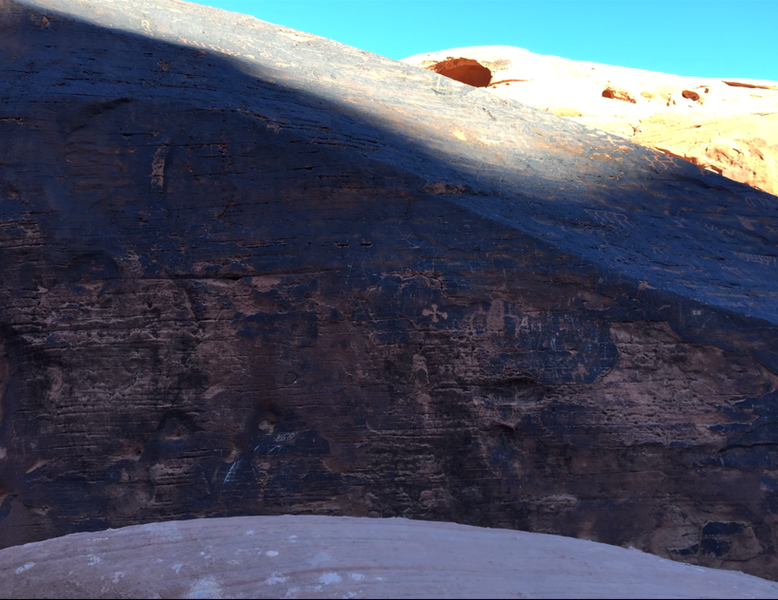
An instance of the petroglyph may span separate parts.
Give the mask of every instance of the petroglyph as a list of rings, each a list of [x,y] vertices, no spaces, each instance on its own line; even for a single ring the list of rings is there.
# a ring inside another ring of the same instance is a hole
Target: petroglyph
[[[426,309],[422,309],[422,316],[432,316],[432,322],[436,323],[440,322],[438,316],[445,320],[448,319],[448,313],[438,310],[438,304],[432,304],[432,310]]]
[[[768,266],[778,266],[778,257],[753,254],[742,252],[734,252],[735,256],[746,262]]]
[[[736,230],[716,226],[709,223],[705,223],[705,228],[709,230],[723,235],[732,236],[736,234]]]
[[[593,209],[585,209],[585,212],[596,219],[601,223],[626,228],[632,227],[627,215],[619,212]]]
[[[160,192],[164,190],[164,174],[167,156],[170,150],[169,145],[161,145],[156,150],[153,157],[150,177],[152,186],[155,191]]]

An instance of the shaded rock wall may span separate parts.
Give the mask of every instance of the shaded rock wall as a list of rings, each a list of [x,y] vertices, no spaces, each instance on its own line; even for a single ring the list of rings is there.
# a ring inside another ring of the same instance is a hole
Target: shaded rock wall
[[[776,464],[776,198],[682,162],[400,63],[249,18],[180,2],[2,2],[0,14],[0,140],[0,384],[3,388],[0,430],[0,544],[7,546],[76,531],[199,516],[298,513],[398,516],[548,532],[646,549],[664,556],[776,578]]]

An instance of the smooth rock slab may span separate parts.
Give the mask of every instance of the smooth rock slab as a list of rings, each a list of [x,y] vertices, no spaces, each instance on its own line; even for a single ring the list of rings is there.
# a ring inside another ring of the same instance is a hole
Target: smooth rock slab
[[[133,597],[194,598],[256,597],[263,598],[411,598],[416,597],[481,598],[605,598],[774,598],[778,593],[778,584],[744,574],[691,566],[629,549],[551,535],[406,520],[308,516],[222,518],[147,524],[94,533],[80,533],[0,551],[1,598],[110,598]]]

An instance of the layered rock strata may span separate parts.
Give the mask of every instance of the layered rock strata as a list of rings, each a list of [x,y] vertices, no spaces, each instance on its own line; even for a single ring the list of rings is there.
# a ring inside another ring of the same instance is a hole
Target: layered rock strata
[[[412,56],[403,60],[473,86],[484,87],[495,93],[589,126],[625,137],[638,144],[664,152],[778,196],[778,82],[735,78],[712,79],[680,76],[535,54],[520,48],[501,46],[460,48]]]
[[[638,548],[666,557],[776,578],[778,319],[776,198],[669,156],[420,69],[255,19],[177,1],[1,0],[0,22],[0,545],[8,546],[74,532],[199,516],[302,513],[425,519],[552,533]]]

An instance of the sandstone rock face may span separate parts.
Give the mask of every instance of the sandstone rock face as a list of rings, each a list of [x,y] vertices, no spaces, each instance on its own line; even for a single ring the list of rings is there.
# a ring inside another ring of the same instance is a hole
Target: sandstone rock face
[[[409,517],[559,534],[647,550],[661,556],[776,578],[778,342],[778,208],[774,197],[677,159],[424,70],[250,18],[174,0],[0,2],[0,407],[0,542],[4,547],[68,533],[190,517],[293,513]]]
[[[778,584],[739,573],[720,571],[676,563],[631,549],[549,535],[400,519],[377,519],[312,516],[253,516],[153,523],[96,533],[80,533],[0,551],[1,598],[397,598],[737,598],[775,598]]]
[[[474,86],[484,87],[498,95],[516,100],[583,124],[628,138],[634,142],[678,157],[774,195],[778,195],[778,82],[730,78],[721,80],[679,76],[534,54],[524,49],[502,46],[460,48],[412,56],[403,60]]]

